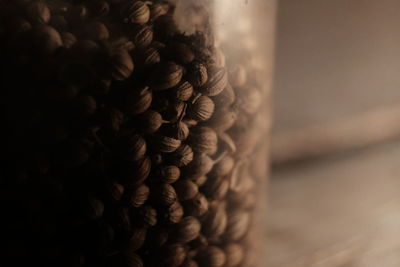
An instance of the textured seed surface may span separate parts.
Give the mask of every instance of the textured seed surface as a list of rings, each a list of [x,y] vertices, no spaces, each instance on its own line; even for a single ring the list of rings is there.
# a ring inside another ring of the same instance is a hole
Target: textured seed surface
[[[213,34],[211,12],[200,5],[187,5],[186,1],[94,0],[89,1],[73,0],[22,0],[5,2],[0,0],[0,57],[2,93],[1,115],[4,119],[4,163],[6,207],[4,217],[10,224],[6,228],[5,243],[10,244],[3,262],[11,259],[15,266],[46,266],[55,262],[70,266],[193,267],[247,267],[252,249],[252,232],[259,229],[253,225],[259,199],[258,193],[266,168],[258,167],[266,161],[259,153],[266,135],[262,130],[265,93],[259,70],[252,64],[255,56],[240,45],[247,37],[237,41],[238,58],[223,55],[232,44],[222,43]],[[185,31],[181,19],[193,19],[198,29],[193,34]]]
[[[193,119],[197,121],[205,121],[211,118],[212,114],[214,113],[215,105],[214,103],[209,97],[205,96],[200,96],[193,104],[189,106],[188,114],[189,118]]]
[[[184,218],[176,225],[176,228],[174,234],[175,238],[178,242],[187,243],[195,239],[199,236],[201,228],[201,224],[200,223],[195,217],[189,216]]]

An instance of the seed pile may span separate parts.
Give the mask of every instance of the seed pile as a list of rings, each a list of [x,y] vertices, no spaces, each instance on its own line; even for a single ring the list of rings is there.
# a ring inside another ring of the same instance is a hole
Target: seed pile
[[[32,266],[100,266],[231,267],[248,266],[246,255],[251,243],[249,229],[256,200],[254,166],[250,159],[263,133],[257,130],[262,116],[258,114],[262,103],[261,89],[246,67],[238,66],[228,71],[222,52],[215,46],[210,25],[203,25],[204,31],[189,35],[182,34],[174,23],[174,5],[163,1],[112,0],[66,1],[17,0],[0,2],[0,61],[3,71],[1,75],[2,114],[7,136],[3,141],[6,153],[7,174],[2,180],[6,190],[3,196],[7,201],[6,255],[3,266],[21,266],[28,263]]]

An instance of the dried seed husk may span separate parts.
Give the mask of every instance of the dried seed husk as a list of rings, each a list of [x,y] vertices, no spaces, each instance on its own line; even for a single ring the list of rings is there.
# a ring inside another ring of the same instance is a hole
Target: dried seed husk
[[[68,8],[68,12],[66,14],[66,18],[68,22],[74,24],[72,25],[77,25],[82,24],[84,20],[88,17],[88,10],[85,6],[81,5],[72,5],[72,6]]]
[[[154,65],[160,62],[160,55],[159,50],[151,46],[150,46],[145,49],[145,50],[141,52],[137,55],[138,59],[139,62],[142,66],[147,67]]]
[[[87,199],[87,201],[85,209],[85,215],[90,219],[94,219],[92,220],[98,219],[102,217],[104,212],[104,205],[102,201],[95,197],[91,196],[90,195]]]
[[[168,120],[172,122],[180,121],[180,117],[181,117],[185,114],[186,110],[186,103],[180,101],[166,100],[167,105],[168,104],[165,111],[163,111],[163,116]]]
[[[169,206],[176,202],[177,200],[177,195],[175,190],[174,187],[169,184],[165,183],[155,186],[153,194],[153,198],[161,205],[165,206]]]
[[[110,45],[112,48],[113,49],[119,50],[120,49],[125,50],[131,52],[135,47],[134,43],[126,38],[124,37],[121,37],[114,39],[110,41]]]
[[[253,180],[249,173],[249,162],[245,160],[241,160],[239,161],[238,161],[232,172],[228,177],[230,183],[230,187],[231,191],[244,193],[247,192],[252,189],[253,184]]]
[[[109,92],[111,85],[111,78],[101,78],[101,79],[97,81],[94,83],[92,88],[88,88],[88,91],[94,95],[97,96],[105,95],[106,94]]]
[[[154,22],[154,28],[157,33],[158,37],[162,40],[164,40],[170,38],[179,32],[177,26],[173,17],[174,16],[170,14],[166,14],[166,15],[159,16]]]
[[[45,25],[38,25],[25,32],[29,37],[30,42],[29,45],[32,52],[37,56],[50,56],[58,49],[62,46],[62,40],[60,35],[57,30],[52,27]]]
[[[199,92],[205,95],[210,96],[215,96],[219,94],[225,89],[228,84],[228,76],[227,72],[225,68],[220,68],[213,66],[209,67],[208,74],[208,80],[206,84],[200,88],[199,87]]]
[[[139,215],[141,219],[141,224],[142,222],[143,226],[148,227],[155,226],[157,223],[157,210],[149,206],[143,206],[139,211]]]
[[[210,199],[221,200],[219,199],[224,199],[228,192],[229,188],[229,180],[222,176],[217,176],[219,177],[210,177],[206,182],[204,185],[204,189],[203,191],[206,196]]]
[[[134,64],[131,57],[128,52],[124,49],[119,49],[112,55],[110,68],[111,75],[115,80],[120,81],[127,79],[132,73],[134,69]]]
[[[114,209],[110,209],[111,215],[112,213],[111,219],[112,217],[111,222],[115,228],[124,230],[126,231],[130,229],[131,225],[130,217],[129,216],[129,212],[128,208],[124,207],[117,207]]]
[[[194,151],[198,153],[204,153],[210,155],[214,155],[218,148],[218,138],[217,134],[212,128],[208,127],[200,126],[201,127],[196,127],[191,131],[189,136],[188,141]]]
[[[147,200],[149,196],[150,192],[150,191],[149,187],[143,184],[142,185],[136,188],[132,193],[130,199],[130,205],[137,208],[138,207],[142,206]]]
[[[162,166],[158,171],[158,175],[159,175],[162,182],[167,183],[173,183],[177,181],[179,179],[180,175],[180,170],[177,166],[171,165],[167,165],[169,166]]]
[[[193,249],[189,249],[191,250],[187,251],[187,259],[191,259],[195,257],[198,253],[198,250]]]
[[[197,178],[191,180],[199,186],[199,187],[204,185],[208,179],[207,175],[204,175]]]
[[[262,102],[263,99],[260,91],[256,88],[246,88],[248,89],[239,90],[240,94],[240,101],[238,102],[240,107],[245,113],[250,114],[250,115],[255,113],[260,109]]]
[[[112,182],[109,188],[109,194],[113,202],[114,201],[120,201],[123,195],[125,190],[123,185],[119,184],[120,183]]]
[[[177,62],[185,65],[191,63],[195,58],[195,56],[193,52],[189,46],[183,43],[179,42],[172,42],[174,43],[170,43],[168,47],[167,46],[166,55],[167,57],[171,57],[171,59],[177,61]]]
[[[162,155],[160,154],[153,154],[152,156],[151,154],[152,161],[154,164],[155,165],[161,165],[164,161],[164,159]]]
[[[167,207],[164,213],[165,219],[168,223],[173,224],[180,222],[184,214],[184,211],[182,205],[177,201],[176,201]]]
[[[49,23],[49,25],[53,27],[57,30],[59,31],[63,31],[67,30],[68,26],[68,23],[63,15],[53,15],[50,20]]]
[[[150,11],[148,6],[145,2],[141,1],[129,1],[126,5],[122,6],[121,11],[122,18],[125,23],[129,23],[144,24],[148,22],[150,18]]]
[[[225,232],[227,225],[227,219],[226,206],[224,203],[220,202],[212,202],[210,205],[209,209],[203,223],[202,232],[204,235],[211,239],[215,239],[219,237]]]
[[[197,62],[195,62],[188,68],[188,72],[186,76],[188,80],[192,85],[196,87],[200,87],[204,85],[207,82],[208,78],[208,74],[206,66],[204,64]]]
[[[198,267],[199,265],[193,260],[188,259],[179,267]]]
[[[191,240],[190,244],[189,244],[191,248],[197,251],[203,250],[207,248],[209,245],[209,241],[207,237],[200,233],[198,237],[192,241]]]
[[[257,202],[257,198],[255,194],[251,192],[248,192],[244,193],[230,193],[230,198],[232,202],[232,205],[238,208],[240,208],[246,210],[251,210],[256,207]]]
[[[212,159],[208,156],[206,154],[202,153],[203,154],[195,154],[193,159],[191,163],[185,167],[183,169],[184,175],[186,179],[190,179],[195,181],[198,178],[207,174],[211,171],[212,168],[214,163]]]
[[[162,252],[162,255],[161,259],[163,262],[162,266],[169,267],[177,267],[179,266],[185,261],[186,257],[186,250],[182,245],[178,244],[173,244],[165,247]]]
[[[183,75],[183,68],[179,65],[176,64],[172,62],[164,62],[166,63],[161,63],[157,66],[155,70],[151,76],[151,87],[155,90],[163,90],[171,88],[175,86],[180,82]]]
[[[175,183],[174,186],[175,189],[179,200],[183,201],[191,199],[195,197],[199,191],[198,186],[193,182],[189,180],[180,180]]]
[[[225,67],[226,65],[226,59],[224,54],[220,48],[219,47],[215,47],[212,52],[213,52],[213,54],[214,64],[219,67]]]
[[[139,164],[137,164],[137,171],[136,182],[143,182],[149,176],[151,168],[151,161],[149,157],[145,157],[143,160],[139,161]]]
[[[128,247],[126,253],[129,254],[136,251],[142,247],[146,238],[147,230],[146,228],[139,227],[137,228],[133,228],[131,232],[131,237],[129,241]]]
[[[151,47],[152,47],[158,50],[159,51],[161,51],[165,49],[166,45],[163,43],[159,41],[153,41],[151,45]]]
[[[119,252],[110,254],[107,260],[107,266],[116,266],[123,267],[121,266],[130,267],[144,267],[144,263],[142,259],[138,254],[125,251],[121,253]],[[85,264],[84,260],[83,262],[77,263],[74,265],[70,265],[73,266],[81,266]]]
[[[220,177],[228,175],[233,169],[235,165],[235,160],[230,156],[225,156],[219,161],[215,163],[212,170],[209,174],[210,177]]]
[[[161,16],[165,15],[168,13],[169,9],[169,5],[165,3],[161,3],[157,2],[155,3],[153,3],[150,7],[150,14],[151,20],[154,20]]]
[[[226,257],[224,251],[219,248],[215,246],[209,246],[209,247],[202,251],[201,251],[197,257],[198,261],[199,262],[201,266],[214,267],[220,267],[224,266],[226,259]]]
[[[99,115],[99,120],[101,125],[105,128],[115,133],[119,131],[122,124],[124,120],[124,115],[121,111],[117,109],[112,107],[107,107],[109,108],[103,108],[98,115]]]
[[[187,117],[194,120],[199,121],[205,121],[209,119],[210,119],[213,114],[215,107],[214,103],[209,97],[205,96],[202,95],[195,100],[193,104],[188,106],[188,112]]]
[[[230,182],[230,189],[239,192],[245,193],[249,192],[253,190],[255,186],[255,181],[248,172],[246,172],[242,173],[240,179],[239,177],[239,181],[235,184],[232,179],[232,176],[229,176]]]
[[[186,81],[182,81],[182,82],[175,87],[174,87],[172,91],[172,95],[176,100],[181,101],[186,101],[190,99],[193,94],[193,87],[190,83]]]
[[[156,110],[161,113],[162,113],[163,117],[163,118],[168,119],[167,116],[170,116],[170,114],[166,114],[168,109],[171,109],[170,106],[172,102],[171,100],[165,97],[165,94],[161,93],[162,94],[156,93],[154,95],[154,100],[152,104],[152,108]]]
[[[230,129],[230,133],[232,137],[235,141],[236,149],[236,153],[240,154],[243,157],[247,156],[252,154],[255,148],[260,141],[261,140],[259,139],[264,137],[264,132],[260,131],[258,127],[252,127],[248,126],[247,128],[242,129],[238,127],[234,127]]]
[[[189,200],[184,202],[185,212],[186,215],[188,215],[196,217],[200,217],[207,213],[209,207],[208,202],[208,201],[204,195],[200,193],[198,193],[195,197]]]
[[[68,49],[70,49],[77,41],[76,37],[71,33],[69,32],[61,32],[60,34],[63,44],[64,47]]]
[[[102,41],[107,40],[110,36],[109,30],[108,29],[106,25],[100,22],[96,21],[95,21],[86,25],[82,33],[82,37],[91,39],[97,41]]]
[[[225,266],[228,267],[235,267],[239,266],[242,262],[244,258],[244,254],[245,254],[243,247],[240,244],[236,243],[229,243],[225,245],[223,249],[224,249],[226,256],[226,261]]]
[[[148,177],[150,173],[151,169],[151,161],[149,157],[145,157],[139,161],[129,162],[118,162],[114,168],[115,172],[120,179],[123,184],[129,186],[133,186],[142,184]]]
[[[69,5],[65,3],[56,1],[48,1],[48,3],[47,4],[52,13],[59,14],[64,14],[68,11]],[[23,1],[27,2],[31,2],[31,0],[22,0],[23,3]],[[20,2],[22,1],[20,0],[19,0]]]
[[[96,1],[91,1],[89,5],[89,8],[91,12],[94,16],[103,17],[107,16],[108,15],[110,11],[110,7],[107,1],[103,1],[95,0]]]
[[[179,122],[173,123],[171,123],[164,126],[161,131],[167,136],[171,137],[178,140],[184,141],[189,135],[189,129],[187,125],[183,122],[177,121]]]
[[[173,235],[174,240],[181,243],[187,243],[195,239],[199,236],[201,228],[201,225],[199,221],[195,217],[191,216],[186,216],[188,217],[183,218],[179,223],[174,226]]]
[[[183,122],[189,127],[193,127],[198,125],[198,121],[191,119],[184,119]]]
[[[227,151],[230,153],[235,153],[237,149],[235,143],[231,137],[227,133],[221,132],[218,134],[219,142],[219,146],[221,151]]]
[[[254,157],[250,164],[250,172],[254,179],[256,180],[260,180],[265,179],[265,175],[270,172],[269,171],[269,167],[270,167],[268,163],[269,161],[269,152],[268,154],[269,148],[269,144],[266,143],[266,144],[258,146],[254,152]]]
[[[17,18],[12,18],[10,22],[8,22],[7,29],[8,27],[8,31],[14,33],[12,34],[16,34],[24,32],[30,30],[32,27],[31,23],[24,19],[19,17],[15,17]]]
[[[215,37],[211,34],[210,30],[204,30],[202,31],[198,31],[194,36],[197,45],[192,47],[197,50],[196,51],[196,56],[201,59],[207,62],[211,62],[213,61],[212,56],[212,50],[215,44],[216,44],[220,41],[219,40],[215,40]],[[207,12],[204,8],[201,10],[203,13],[203,16],[208,16],[203,12]]]
[[[230,211],[228,214],[228,222],[226,230],[225,235],[224,235],[227,240],[234,241],[238,241],[242,239],[244,237],[248,230],[250,223],[250,216],[249,212],[238,209],[236,210]]]
[[[172,164],[176,165],[178,167],[182,167],[186,166],[192,162],[194,155],[194,154],[190,146],[186,145],[182,145],[172,154],[171,155],[169,159],[170,160]]]
[[[221,93],[213,97],[212,98],[212,99],[217,107],[228,107],[235,103],[236,98],[236,94],[235,91],[229,83],[228,84]]]
[[[137,134],[133,135],[124,137],[120,139],[116,148],[118,153],[123,159],[131,161],[136,161],[141,159],[145,156],[147,149],[147,147],[145,139],[141,136]]]
[[[233,108],[225,107],[218,107],[214,112],[212,117],[206,122],[206,125],[212,128],[216,131],[218,132],[222,132],[226,131],[232,127],[235,123],[237,118],[237,112],[232,109]]]
[[[148,228],[148,233],[146,241],[146,246],[150,247],[151,248],[157,248],[157,249],[165,245],[165,244],[168,240],[169,236],[169,229],[165,228],[161,226],[157,226],[159,227]]]
[[[242,87],[246,84],[247,80],[247,73],[245,67],[241,65],[235,65],[235,67],[230,71],[229,72],[229,80],[232,86],[236,88],[237,87]]]
[[[144,265],[143,261],[140,256],[134,253],[126,253],[125,255],[125,259],[122,266],[135,267],[144,267]]]
[[[100,49],[99,45],[94,41],[90,40],[79,40],[74,43],[74,44],[69,51],[68,55],[69,57],[70,58],[79,62],[88,62],[90,61],[99,53]]]
[[[143,133],[152,134],[158,131],[162,124],[167,122],[163,120],[162,116],[159,112],[152,110],[147,110],[147,111],[140,115],[139,122],[140,120],[140,129]]]
[[[182,141],[187,139],[189,135],[189,129],[185,122],[179,122],[175,124],[174,125],[175,130],[176,130],[174,135],[178,140],[182,140]]]
[[[96,100],[91,96],[82,94],[75,99],[73,104],[72,105],[72,112],[74,117],[79,118],[86,118],[92,115],[96,112],[97,106]]]
[[[38,23],[45,24],[49,22],[51,17],[51,13],[50,10],[46,4],[42,1],[31,1],[26,8],[27,16],[32,23]]]
[[[153,39],[153,31],[151,27],[149,26],[138,26],[133,29],[132,38],[132,40],[136,47],[142,48],[147,46],[150,45]]]
[[[152,144],[153,150],[158,152],[165,153],[171,153],[177,150],[181,144],[181,141],[173,138],[161,135],[155,135],[152,139]]]
[[[147,87],[137,90],[133,90],[127,94],[123,100],[122,110],[123,109],[127,114],[132,115],[134,115],[142,113],[146,111],[150,106],[152,102],[153,96],[151,92],[152,91],[149,91]]]

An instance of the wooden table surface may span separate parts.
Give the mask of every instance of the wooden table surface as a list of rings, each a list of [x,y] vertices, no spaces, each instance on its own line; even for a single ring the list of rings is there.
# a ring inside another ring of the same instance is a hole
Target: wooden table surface
[[[334,157],[316,160],[282,168],[274,171],[270,187],[270,193],[268,233],[269,244],[267,252],[269,257],[267,267],[369,267],[400,267],[400,142],[378,146],[344,155],[338,155]]]

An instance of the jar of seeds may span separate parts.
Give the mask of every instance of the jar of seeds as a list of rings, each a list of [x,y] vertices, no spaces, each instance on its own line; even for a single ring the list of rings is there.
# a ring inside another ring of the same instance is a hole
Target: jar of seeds
[[[0,0],[0,73],[3,162],[1,181],[4,255],[0,259],[0,266],[126,267],[264,267],[264,227],[270,119],[270,97],[275,0],[18,0],[10,1]]]

